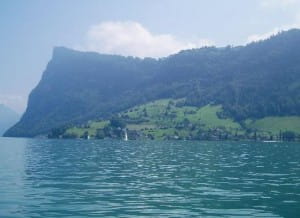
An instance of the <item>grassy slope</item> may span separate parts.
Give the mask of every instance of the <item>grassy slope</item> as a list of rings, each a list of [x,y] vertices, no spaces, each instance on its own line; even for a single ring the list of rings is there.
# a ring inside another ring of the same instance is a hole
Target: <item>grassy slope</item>
[[[181,137],[186,137],[192,133],[185,128],[179,130],[174,128],[174,127],[179,125],[187,121],[192,124],[206,130],[216,128],[224,128],[229,131],[236,131],[238,128],[241,132],[241,126],[237,123],[230,119],[220,119],[217,115],[217,113],[222,111],[222,106],[214,106],[208,105],[201,108],[183,106],[185,107],[178,107],[174,104],[181,100],[178,100],[163,99],[135,107],[126,112],[122,113],[123,116],[129,118],[129,120],[142,120],[142,122],[138,124],[130,124],[126,127],[131,130],[143,130],[144,133],[153,135],[156,138],[161,138],[167,135],[177,135]],[[193,134],[197,134],[196,132]]]
[[[191,123],[196,124],[201,124],[207,128],[214,128],[222,126],[228,128],[240,128],[239,124],[230,119],[222,119],[218,118],[217,113],[222,111],[222,106],[214,106],[208,105],[201,108],[183,106],[185,107],[178,107],[174,105],[170,105],[168,110],[169,99],[165,99],[163,100],[159,100],[143,105],[135,107],[127,112],[122,114],[127,115],[132,119],[144,118],[148,121],[144,123],[155,125],[170,126],[175,125],[184,121],[184,119],[188,119]],[[173,100],[174,104],[177,102]],[[145,110],[147,115],[145,117]]]
[[[91,121],[84,127],[74,127],[70,128],[65,132],[68,134],[73,134],[79,137],[82,137],[86,131],[88,132],[90,136],[94,137],[96,135],[97,129],[102,129],[110,122],[106,121]]]
[[[261,131],[270,132],[274,134],[278,134],[280,131],[293,131],[299,134],[300,134],[300,117],[294,116],[288,116],[286,117],[268,117],[254,121],[248,121],[248,125],[246,125],[252,129],[255,129]]]
[[[163,99],[134,107],[124,112],[120,113],[121,117],[126,120],[128,130],[137,130],[142,132],[147,135],[150,134],[158,139],[163,138],[166,136],[172,136],[177,135],[184,138],[190,135],[196,135],[200,129],[207,131],[218,128],[224,129],[231,134],[244,134],[245,132],[240,124],[228,118],[220,119],[217,114],[222,111],[222,106],[218,105],[217,106],[209,105],[200,108],[188,106],[184,106],[180,107],[175,105],[182,100]],[[249,129],[255,130],[259,132],[278,134],[280,130],[284,131],[289,130],[300,134],[300,117],[293,116],[295,117],[268,117],[258,120],[245,120],[245,126]],[[91,137],[96,136],[97,129],[103,129],[110,121],[92,121],[83,127],[74,127],[67,130],[66,134],[74,134],[80,137],[87,131]],[[187,122],[190,125],[196,126],[195,130],[191,130],[185,126],[184,128],[174,128]]]

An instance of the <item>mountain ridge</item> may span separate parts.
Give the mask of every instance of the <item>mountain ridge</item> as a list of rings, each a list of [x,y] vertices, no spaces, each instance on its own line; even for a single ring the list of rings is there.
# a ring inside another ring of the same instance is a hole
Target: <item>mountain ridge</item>
[[[20,121],[16,125],[6,132],[5,136],[31,137],[41,134],[47,134],[51,129],[72,124],[83,123],[91,119],[107,118],[121,111],[154,100],[168,98],[186,98],[185,104],[193,106],[204,106],[208,104],[218,104],[224,107],[224,116],[240,121],[250,118],[254,119],[270,116],[300,115],[300,30],[295,29],[283,32],[266,40],[242,46],[233,47],[229,46],[220,48],[213,47],[185,50],[161,59],[126,57],[115,55],[106,55],[93,52],[81,52],[61,47],[54,48],[52,58],[43,74],[41,81],[33,90],[30,95],[27,109]]]

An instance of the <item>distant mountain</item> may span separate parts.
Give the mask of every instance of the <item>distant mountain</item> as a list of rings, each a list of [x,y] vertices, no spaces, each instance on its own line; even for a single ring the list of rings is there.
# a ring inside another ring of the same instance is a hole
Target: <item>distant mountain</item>
[[[19,122],[5,133],[5,136],[26,136],[31,137],[41,134],[47,134],[51,129],[74,124],[84,123],[88,120],[102,118],[106,119],[114,114],[132,107],[154,100],[168,98],[176,99],[181,98],[185,99],[184,104],[188,106],[222,105],[223,111],[219,116],[231,118],[235,121],[240,123],[250,118],[257,119],[269,116],[300,116],[300,30],[294,29],[279,34],[269,39],[244,46],[219,48],[211,47],[183,51],[171,56],[157,60],[149,58],[144,59],[111,55],[104,55],[91,52],[81,52],[59,47],[54,49],[53,56],[47,67],[39,84],[30,94],[27,110]]]
[[[11,109],[2,104],[0,104],[0,136],[2,136],[4,132],[14,125],[19,119],[20,118],[18,114]]]

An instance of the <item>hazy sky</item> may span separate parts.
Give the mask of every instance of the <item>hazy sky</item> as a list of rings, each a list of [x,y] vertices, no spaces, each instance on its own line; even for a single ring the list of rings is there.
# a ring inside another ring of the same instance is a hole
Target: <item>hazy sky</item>
[[[21,113],[25,109],[28,95],[38,82],[51,57],[53,46],[64,46],[80,50],[90,50],[107,53],[138,56],[142,57],[149,56],[158,57],[165,56],[183,49],[212,45],[221,46],[230,44],[235,45],[245,44],[248,42],[265,38],[281,30],[300,27],[300,0],[88,0],[54,0],[48,1],[26,0],[0,0],[0,101]]]

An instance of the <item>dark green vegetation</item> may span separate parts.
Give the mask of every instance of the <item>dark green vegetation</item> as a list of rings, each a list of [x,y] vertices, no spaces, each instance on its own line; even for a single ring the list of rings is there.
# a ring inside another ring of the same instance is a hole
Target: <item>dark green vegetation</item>
[[[19,116],[16,112],[2,104],[0,104],[0,137],[2,136],[5,131],[11,127],[18,121],[20,117]]]
[[[299,128],[300,104],[300,30],[295,29],[277,35],[267,40],[250,44],[246,46],[217,48],[213,47],[189,50],[157,60],[148,58],[144,59],[129,57],[106,55],[88,52],[79,52],[63,48],[55,48],[52,60],[49,63],[38,86],[32,91],[26,112],[19,123],[6,132],[5,136],[35,136],[49,133],[51,129],[64,129],[68,126],[81,125],[91,120],[107,120],[114,115],[125,111],[138,105],[142,105],[158,99],[184,99],[179,107],[175,108],[174,122],[167,122],[167,129],[151,133],[151,125],[162,125],[156,122],[158,116],[145,123],[148,133],[160,137],[175,128],[168,129],[170,125],[177,125],[176,120],[180,121],[184,108],[193,110],[192,114],[183,118],[190,123],[197,122],[198,114],[206,123],[204,129],[216,127],[214,123],[210,123],[210,118],[200,115],[207,111],[212,114],[218,111],[217,118],[212,118],[227,125],[231,128],[221,133],[238,135],[240,131],[249,131],[254,128],[263,132],[266,125],[276,128],[270,132],[274,133],[282,127],[274,127],[274,122],[281,124],[282,119],[289,128],[291,119],[296,127],[293,131]],[[178,137],[190,135],[194,135],[193,131],[185,134],[183,130],[178,132]],[[124,114],[129,116],[129,123],[134,115],[129,112]],[[95,131],[100,128],[93,128]]]

